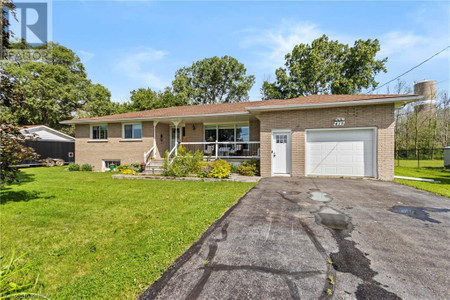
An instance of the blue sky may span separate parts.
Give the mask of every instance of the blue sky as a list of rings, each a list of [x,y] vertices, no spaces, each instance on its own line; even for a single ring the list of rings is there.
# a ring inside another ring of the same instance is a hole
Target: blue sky
[[[357,39],[379,38],[382,47],[379,57],[388,57],[388,73],[377,75],[377,81],[383,83],[397,76],[450,44],[450,2],[390,1],[373,2],[366,1],[329,2],[287,1],[244,1],[181,1],[53,1],[53,40],[74,50],[81,58],[91,79],[107,87],[112,92],[112,101],[128,101],[130,91],[142,87],[149,87],[158,90],[170,84],[177,69],[205,57],[231,55],[247,66],[248,74],[256,75],[256,82],[250,93],[250,100],[260,100],[260,88],[264,79],[274,79],[275,69],[283,65],[284,55],[299,43],[308,43],[323,34],[343,42],[352,44]],[[437,80],[439,89],[450,90],[450,51],[448,50],[402,78],[410,85],[415,80],[431,79]],[[387,89],[383,88],[378,91],[384,94]]]

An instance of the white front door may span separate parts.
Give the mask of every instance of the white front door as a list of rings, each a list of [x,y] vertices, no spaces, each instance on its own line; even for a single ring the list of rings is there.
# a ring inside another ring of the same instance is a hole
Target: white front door
[[[272,171],[273,175],[289,175],[291,172],[291,131],[274,131],[272,134]]]

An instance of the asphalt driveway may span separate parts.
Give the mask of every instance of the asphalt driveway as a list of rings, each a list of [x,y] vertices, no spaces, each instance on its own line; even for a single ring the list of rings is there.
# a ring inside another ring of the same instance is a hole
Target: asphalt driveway
[[[307,299],[325,298],[346,299],[450,299],[450,251],[449,247],[450,227],[450,199],[421,191],[395,183],[365,180],[324,179],[312,178],[268,178],[262,180],[223,217],[217,222],[156,282],[142,295],[143,299]]]

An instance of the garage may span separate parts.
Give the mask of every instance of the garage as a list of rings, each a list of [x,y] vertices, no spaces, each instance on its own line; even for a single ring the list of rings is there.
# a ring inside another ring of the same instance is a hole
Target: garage
[[[371,177],[376,177],[376,128],[347,128],[345,129],[312,129],[306,130],[306,175],[346,176]]]

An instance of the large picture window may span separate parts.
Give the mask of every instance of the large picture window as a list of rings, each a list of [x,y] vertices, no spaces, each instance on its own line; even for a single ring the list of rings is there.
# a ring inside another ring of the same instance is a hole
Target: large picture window
[[[91,126],[91,139],[96,140],[105,140],[108,138],[107,131],[107,125],[93,125],[95,126]]]
[[[123,127],[123,138],[126,139],[141,139],[142,137],[142,125],[139,123],[135,124],[124,124]]]
[[[216,140],[220,142],[245,142],[249,141],[249,126],[246,122],[241,124],[219,124],[205,125],[205,133],[204,131],[205,142],[215,142]]]

